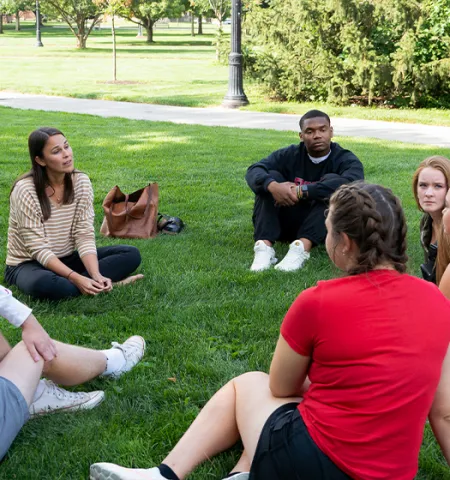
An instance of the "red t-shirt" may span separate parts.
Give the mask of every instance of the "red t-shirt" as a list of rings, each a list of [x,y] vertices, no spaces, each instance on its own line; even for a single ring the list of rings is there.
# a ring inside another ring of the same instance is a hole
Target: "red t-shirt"
[[[416,473],[424,426],[439,381],[442,363],[450,341],[450,304],[435,285],[412,276],[387,270],[378,270],[366,274],[319,282],[317,286],[302,292],[288,311],[281,327],[281,334],[293,350],[312,359],[308,374],[312,383],[299,408],[309,433],[320,449],[341,469],[356,480],[412,480]]]

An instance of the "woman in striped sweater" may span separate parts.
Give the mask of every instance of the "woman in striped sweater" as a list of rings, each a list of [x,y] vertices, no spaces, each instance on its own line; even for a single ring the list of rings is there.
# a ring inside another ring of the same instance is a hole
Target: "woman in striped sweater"
[[[58,300],[83,294],[92,295],[110,291],[115,283],[130,283],[142,277],[142,275],[129,276],[141,263],[140,251],[135,247],[122,245],[96,248],[94,228],[93,189],[87,175],[74,169],[72,149],[63,133],[57,129],[44,127],[31,133],[28,140],[32,169],[14,183],[10,197],[10,211],[5,279],[10,284],[15,285],[26,294],[42,299]]]

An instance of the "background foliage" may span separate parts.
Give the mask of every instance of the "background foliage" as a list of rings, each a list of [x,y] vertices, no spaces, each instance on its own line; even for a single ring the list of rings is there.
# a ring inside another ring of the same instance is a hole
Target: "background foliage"
[[[450,102],[450,35],[450,0],[325,0],[321,2],[309,0],[249,0],[246,4],[245,26],[246,40],[254,48],[244,52],[247,57],[247,73],[264,83],[268,91],[276,98],[303,101],[329,101],[337,103],[382,103],[417,106],[448,106]]]

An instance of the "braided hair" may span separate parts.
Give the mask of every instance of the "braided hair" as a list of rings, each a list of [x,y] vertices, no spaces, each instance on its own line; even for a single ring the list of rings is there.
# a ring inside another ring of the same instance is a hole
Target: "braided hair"
[[[400,200],[395,196],[391,190],[376,184],[369,184],[362,182],[355,182],[340,187],[332,196],[330,200],[330,207],[334,207],[330,219],[335,236],[344,233],[355,242],[359,249],[359,253],[355,265],[347,272],[351,275],[367,272],[372,270],[381,264],[391,264],[400,274],[405,272],[408,258],[406,254],[406,240],[407,226]]]

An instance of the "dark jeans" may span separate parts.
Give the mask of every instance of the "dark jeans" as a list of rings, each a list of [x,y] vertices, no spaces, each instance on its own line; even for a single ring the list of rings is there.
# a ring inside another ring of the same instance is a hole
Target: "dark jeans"
[[[75,285],[65,278],[60,276],[46,268],[36,261],[29,261],[14,267],[6,266],[5,279],[8,284],[17,286],[22,292],[38,299],[59,300],[80,295],[81,293]],[[140,251],[135,247],[124,245],[103,247],[97,249],[100,273],[114,282],[122,280],[131,274],[141,263]],[[90,277],[84,266],[77,251],[70,255],[59,259],[64,264],[79,274]]]
[[[250,470],[250,480],[352,480],[349,476],[338,468],[317,446],[309,434],[298,409],[298,403],[290,403],[280,407],[273,412],[266,422],[261,433]]]
[[[275,202],[270,192],[266,192],[262,194],[256,195],[253,215],[254,233],[254,237],[255,241],[262,240],[268,240],[273,243],[278,240],[291,242],[297,239],[304,238],[309,240],[315,245],[323,243],[326,237],[325,218],[325,211],[328,206],[319,201],[300,200],[297,204],[291,207],[281,207],[275,206]],[[270,171],[270,175],[276,181],[281,183],[286,181],[279,172],[274,171]]]

